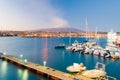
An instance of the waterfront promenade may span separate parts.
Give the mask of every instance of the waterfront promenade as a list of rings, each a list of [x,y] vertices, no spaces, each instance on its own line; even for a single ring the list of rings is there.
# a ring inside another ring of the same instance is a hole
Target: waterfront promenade
[[[18,66],[26,68],[29,70],[34,71],[32,72],[36,72],[36,73],[49,78],[51,80],[92,80],[88,78],[79,74],[74,75],[67,73],[57,70],[54,69],[46,66],[41,66],[43,65],[38,64],[28,61],[25,62],[25,59],[17,57],[11,55],[7,55],[2,53],[0,53],[0,58],[7,61],[12,63]]]

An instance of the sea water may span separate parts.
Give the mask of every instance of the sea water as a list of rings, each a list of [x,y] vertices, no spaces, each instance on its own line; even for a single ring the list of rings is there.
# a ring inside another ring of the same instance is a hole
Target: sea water
[[[74,63],[82,63],[88,68],[86,69],[91,69],[95,68],[95,64],[98,62],[104,63],[106,65],[106,69],[107,75],[112,76],[117,78],[117,80],[120,80],[120,60],[113,60],[108,58],[104,58],[93,55],[87,54],[82,54],[78,52],[72,52],[68,51],[65,49],[55,49],[55,46],[62,44],[69,45],[69,37],[57,38],[31,38],[13,37],[0,37],[0,52],[4,52],[7,54],[13,55],[19,57],[21,56],[19,55],[23,55],[23,58],[36,63],[43,65],[44,61],[46,61],[46,66],[48,66],[55,69],[65,72],[69,72],[66,69],[66,67],[71,65]],[[6,61],[4,61],[0,59],[0,80],[48,80],[48,79],[35,73],[23,68],[21,68],[17,66]],[[102,38],[98,40],[98,43],[103,47],[105,47],[107,43],[107,40],[103,38]],[[78,42],[82,42],[86,39],[85,38],[81,38],[73,37],[75,38],[71,38],[71,43],[73,43],[76,39]]]

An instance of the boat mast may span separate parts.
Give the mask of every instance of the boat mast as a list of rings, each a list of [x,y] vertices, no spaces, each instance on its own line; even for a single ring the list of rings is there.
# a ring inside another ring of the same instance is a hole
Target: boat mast
[[[86,31],[86,41],[88,37],[88,24],[87,17],[85,21]]]
[[[71,28],[70,26],[69,31],[70,32],[69,39],[69,45],[71,45]]]
[[[96,32],[95,33],[96,39],[96,43],[98,43],[99,38],[97,28],[96,26]]]
[[[97,36],[97,28],[96,26],[96,31],[95,36]]]

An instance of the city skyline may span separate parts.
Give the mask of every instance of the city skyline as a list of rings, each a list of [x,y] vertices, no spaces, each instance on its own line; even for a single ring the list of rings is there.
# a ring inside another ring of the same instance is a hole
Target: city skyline
[[[111,28],[115,31],[120,32],[119,26],[120,26],[120,17],[119,5],[120,1],[119,0],[113,1],[115,0],[98,0],[100,1],[92,0],[68,0],[33,0],[10,0],[12,1],[6,0],[1,0],[0,3],[0,22],[1,30],[31,30],[48,28],[65,27],[69,27],[76,28],[80,30],[85,30],[85,20],[87,17],[88,21],[88,25],[89,31],[95,31],[97,26],[98,31],[110,31],[111,29]]]

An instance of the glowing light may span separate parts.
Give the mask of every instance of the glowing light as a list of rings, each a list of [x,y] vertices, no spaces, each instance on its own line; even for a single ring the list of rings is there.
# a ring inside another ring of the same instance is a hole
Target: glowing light
[[[20,56],[20,59],[24,58],[23,57],[22,53]]]
[[[43,61],[43,65],[46,66],[46,61]]]
[[[7,53],[3,53],[4,57],[6,54]]]
[[[20,79],[21,77],[23,73],[24,72],[20,69],[18,69],[18,75]]]
[[[23,73],[22,80],[28,80],[28,75],[29,77],[28,73],[28,70],[26,68]]]
[[[42,51],[42,55],[43,61],[47,61],[48,55],[48,42],[46,37],[45,41]]]
[[[27,59],[25,59],[24,62],[24,64],[27,64]]]
[[[7,72],[7,61],[3,61],[1,65],[1,70],[2,76],[5,76]]]

